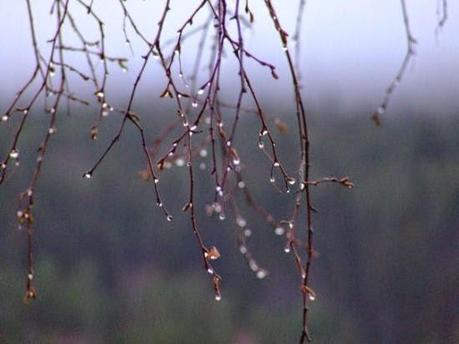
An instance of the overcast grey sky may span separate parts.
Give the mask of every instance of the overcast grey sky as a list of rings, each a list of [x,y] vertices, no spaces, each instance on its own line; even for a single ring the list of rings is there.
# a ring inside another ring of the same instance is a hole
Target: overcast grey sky
[[[375,106],[381,101],[385,88],[395,74],[404,56],[406,45],[400,0],[307,0],[302,35],[302,55],[301,66],[304,79],[304,90],[307,101],[319,107],[322,102],[331,100],[341,107],[351,110],[354,103]],[[449,0],[449,19],[442,31],[436,34],[438,0],[407,0],[413,34],[418,40],[417,53],[408,69],[405,79],[394,96],[394,107],[403,100],[417,108],[424,108],[433,113],[444,110],[445,105],[449,112],[459,112],[459,0]],[[2,100],[9,99],[32,71],[33,59],[26,13],[25,0],[0,0],[0,76],[2,80]],[[248,45],[254,53],[278,66],[281,76],[279,82],[271,82],[267,73],[260,69],[252,71],[259,80],[259,89],[267,94],[274,92],[281,96],[289,96],[287,75],[283,76],[285,64],[278,39],[267,17],[262,0],[252,0],[251,4],[256,16],[254,32],[248,32]],[[132,81],[145,46],[137,42],[134,46],[137,53],[133,58],[124,43],[121,29],[122,23],[122,13],[117,0],[95,0],[95,10],[106,20],[108,36],[108,53],[112,55],[131,57],[129,72],[124,74],[117,70],[112,72],[112,89],[123,88]],[[127,3],[134,17],[139,21],[142,32],[148,37],[152,37],[163,0],[129,0]],[[50,1],[33,0],[40,40],[44,42],[50,37],[54,22],[47,17]],[[200,1],[172,0],[172,19],[168,21],[167,31],[173,36],[183,17]],[[280,19],[292,34],[298,0],[275,0]],[[161,74],[153,69],[148,77],[149,83],[144,85],[160,89]],[[88,24],[88,31],[93,30],[83,11],[79,10],[77,20]],[[191,58],[194,46],[188,48]]]

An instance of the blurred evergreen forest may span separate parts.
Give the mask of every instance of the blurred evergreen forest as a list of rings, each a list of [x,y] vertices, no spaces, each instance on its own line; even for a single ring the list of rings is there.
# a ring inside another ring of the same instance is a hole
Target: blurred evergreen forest
[[[174,221],[169,224],[156,206],[151,185],[140,178],[139,173],[145,166],[137,132],[130,127],[117,147],[89,181],[81,178],[109,142],[119,120],[116,113],[107,118],[95,143],[89,140],[90,117],[87,110],[77,109],[68,117],[61,115],[57,134],[53,137],[37,193],[35,209],[35,243],[37,300],[28,306],[22,303],[26,276],[25,251],[25,233],[16,228],[17,194],[25,189],[35,160],[35,151],[46,129],[46,114],[26,128],[26,140],[20,145],[21,165],[0,188],[0,343],[296,343],[300,328],[300,295],[293,257],[283,251],[285,239],[278,236],[248,208],[241,208],[253,233],[248,242],[259,264],[271,273],[261,281],[250,271],[239,252],[233,222],[206,217],[204,205],[212,202],[212,191],[205,181],[210,172],[197,169],[200,225],[207,243],[217,245],[223,257],[214,264],[223,278],[223,301],[216,302],[187,218],[180,211],[188,196],[186,168],[176,166],[162,172],[160,185],[167,205],[174,215]],[[312,284],[319,297],[312,305],[311,328],[315,343],[459,343],[459,119],[399,113],[385,119],[381,128],[375,128],[367,116],[336,116],[314,113],[311,124],[313,176],[349,176],[356,185],[352,192],[336,185],[321,185],[313,189],[314,204],[319,211],[315,221],[316,245],[319,255],[313,268]],[[257,121],[249,115],[243,121],[236,141],[247,178],[257,199],[278,219],[287,218],[291,204],[269,184],[269,162],[257,148]],[[278,133],[279,148],[291,171],[297,162],[295,124],[292,117],[282,117],[290,128],[287,134]],[[150,140],[160,130],[170,109],[136,109],[149,118],[145,124]],[[3,126],[0,130],[0,152],[6,152],[11,137]]]

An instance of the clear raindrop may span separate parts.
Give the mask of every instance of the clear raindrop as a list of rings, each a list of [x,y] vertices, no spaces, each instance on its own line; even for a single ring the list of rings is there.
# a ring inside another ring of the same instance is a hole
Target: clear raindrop
[[[264,279],[267,275],[267,274],[266,270],[261,269],[257,271],[256,275],[258,279]]]
[[[280,226],[276,227],[274,231],[276,235],[279,235],[280,236],[284,234],[285,232],[284,228]]]
[[[202,157],[206,157],[208,153],[206,149],[201,149],[200,152],[200,156]]]
[[[10,158],[15,159],[17,159],[19,156],[19,152],[17,150],[13,149],[9,154]]]

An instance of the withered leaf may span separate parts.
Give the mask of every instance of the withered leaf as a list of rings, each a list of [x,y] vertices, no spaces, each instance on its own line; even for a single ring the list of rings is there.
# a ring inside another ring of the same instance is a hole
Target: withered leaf
[[[287,124],[279,118],[277,116],[274,120],[274,122],[278,131],[282,134],[287,134],[289,129]]]
[[[221,256],[218,250],[215,246],[212,246],[206,251],[205,256],[206,254],[206,258],[208,258],[212,260],[216,260],[217,259]]]

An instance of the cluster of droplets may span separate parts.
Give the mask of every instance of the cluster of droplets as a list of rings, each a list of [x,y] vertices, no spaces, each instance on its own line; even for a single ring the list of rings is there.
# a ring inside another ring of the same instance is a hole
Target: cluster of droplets
[[[274,160],[271,167],[271,170],[269,179],[270,183],[275,184],[276,180],[275,174],[277,169],[279,169],[281,173],[285,183],[287,193],[290,193],[290,186],[293,186],[296,182],[296,180],[292,177],[287,176],[285,173],[276,157],[277,156],[274,156]],[[268,135],[268,131],[264,126],[259,132],[257,145],[260,150],[264,150],[265,146],[264,137]],[[272,141],[273,150],[274,149],[275,145],[274,141],[273,143]]]
[[[208,153],[207,149],[203,148],[202,148],[199,153],[200,157],[203,159],[205,159],[207,157]],[[206,165],[205,161],[201,161],[199,165],[200,170],[204,170],[206,169]]]
[[[268,275],[268,271],[265,269],[260,267],[250,252],[247,245],[247,240],[252,234],[252,230],[247,227],[247,222],[245,218],[240,215],[236,215],[235,221],[239,231],[238,241],[239,243],[239,251],[243,256],[247,263],[251,271],[253,271],[258,279],[264,279]]]
[[[103,117],[107,117],[110,113],[110,112],[114,111],[114,108],[110,105],[107,103],[104,91],[103,90],[99,90],[94,93],[94,94],[98,103],[100,103],[100,112]]]
[[[287,226],[288,230],[286,232],[284,227],[280,225],[275,229],[275,233],[279,235],[284,235],[282,234],[286,233],[287,241],[284,247],[284,252],[288,254],[292,251],[291,250],[292,243],[294,239],[292,232],[292,231],[295,227],[293,220],[288,221],[280,221]]]
[[[265,144],[263,140],[264,137],[268,134],[268,130],[265,128],[264,128],[259,132],[258,137],[258,141],[257,145],[259,149],[263,150],[265,146]]]

